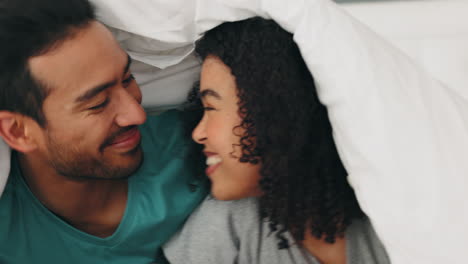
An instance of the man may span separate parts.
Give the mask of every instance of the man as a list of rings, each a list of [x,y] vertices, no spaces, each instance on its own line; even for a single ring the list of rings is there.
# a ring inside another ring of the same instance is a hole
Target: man
[[[4,192],[0,200],[0,263],[141,263],[164,262],[159,246],[174,233],[207,192],[203,182],[197,178],[196,159],[189,157],[191,144],[182,126],[183,116],[173,111],[148,119],[140,104],[142,99],[141,92],[130,71],[131,59],[118,45],[109,31],[95,20],[94,10],[87,0],[44,0],[38,1],[16,0],[0,0],[0,136],[13,150],[10,175]]]

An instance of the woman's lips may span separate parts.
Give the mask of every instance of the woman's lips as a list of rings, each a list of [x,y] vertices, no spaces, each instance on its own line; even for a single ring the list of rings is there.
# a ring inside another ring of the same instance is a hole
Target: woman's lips
[[[134,128],[126,132],[114,140],[109,144],[110,147],[122,149],[132,149],[136,147],[140,142],[141,138],[141,135],[137,127]]]
[[[206,163],[208,166],[205,171],[206,175],[210,175],[211,174],[218,168],[222,161],[221,157],[216,153],[212,152],[204,151],[205,156],[206,154],[207,159]]]
[[[218,164],[207,167],[205,171],[206,175],[209,175],[213,173],[221,164],[222,163],[218,163]]]

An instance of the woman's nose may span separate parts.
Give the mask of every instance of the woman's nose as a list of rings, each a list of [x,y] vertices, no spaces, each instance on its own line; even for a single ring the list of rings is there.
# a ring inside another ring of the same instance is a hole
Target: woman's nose
[[[196,143],[200,144],[204,144],[205,140],[206,142],[207,137],[206,135],[204,126],[205,126],[204,122],[205,118],[203,118],[198,124],[192,133],[192,138]]]

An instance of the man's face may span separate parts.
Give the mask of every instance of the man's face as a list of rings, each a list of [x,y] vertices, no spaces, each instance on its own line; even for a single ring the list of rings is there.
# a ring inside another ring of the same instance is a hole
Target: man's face
[[[145,123],[146,115],[140,104],[142,97],[141,92],[129,70],[130,60],[128,56],[119,46],[109,31],[101,23],[94,22],[48,53],[30,59],[29,66],[34,77],[49,88],[50,92],[42,105],[47,122],[44,128],[38,128],[32,131],[38,145],[37,151],[32,155],[36,155],[60,174],[72,178],[116,179],[125,178],[132,174],[140,165],[143,157],[140,145],[140,134],[137,126]]]

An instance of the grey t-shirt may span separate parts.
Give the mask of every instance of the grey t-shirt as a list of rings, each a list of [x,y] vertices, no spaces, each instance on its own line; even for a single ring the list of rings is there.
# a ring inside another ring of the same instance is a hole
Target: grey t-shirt
[[[304,249],[297,245],[288,233],[285,234],[291,246],[287,249],[277,249],[278,241],[275,235],[271,233],[268,223],[259,219],[257,199],[251,198],[235,201],[217,201],[209,196],[190,217],[183,228],[163,247],[167,259],[173,264],[226,264],[230,263],[243,264],[278,264],[303,263],[320,264],[317,260]],[[386,264],[390,262],[385,250],[368,220],[356,220],[348,228],[345,235],[347,252],[347,264]]]

